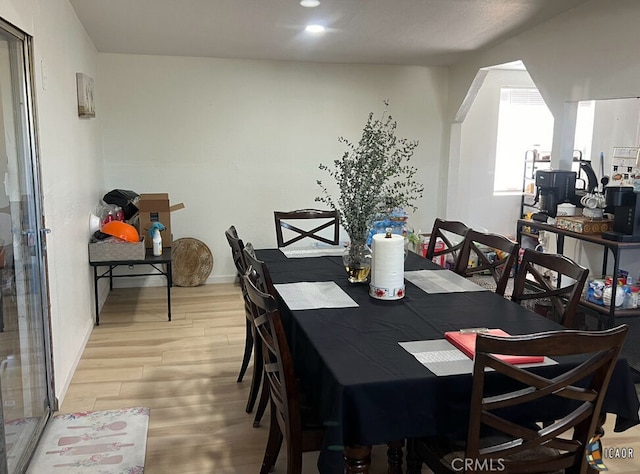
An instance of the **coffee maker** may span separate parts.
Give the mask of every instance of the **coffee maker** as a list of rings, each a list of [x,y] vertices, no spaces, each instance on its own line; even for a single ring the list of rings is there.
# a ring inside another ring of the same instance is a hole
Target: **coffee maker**
[[[536,201],[539,201],[539,208],[541,213],[551,217],[556,217],[558,204],[568,202],[572,202],[575,198],[576,172],[563,170],[538,170],[535,174],[535,183],[537,188],[536,197]]]
[[[628,242],[640,241],[640,193],[634,191],[634,188],[630,186],[607,186],[605,189],[606,211],[614,214],[613,230],[609,231],[603,232],[602,237],[609,240]]]

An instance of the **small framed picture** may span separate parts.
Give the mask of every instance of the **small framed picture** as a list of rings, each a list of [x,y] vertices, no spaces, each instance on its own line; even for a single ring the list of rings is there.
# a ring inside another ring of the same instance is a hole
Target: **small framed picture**
[[[76,73],[77,90],[78,112],[79,117],[91,118],[95,117],[94,88],[94,79],[82,73]]]

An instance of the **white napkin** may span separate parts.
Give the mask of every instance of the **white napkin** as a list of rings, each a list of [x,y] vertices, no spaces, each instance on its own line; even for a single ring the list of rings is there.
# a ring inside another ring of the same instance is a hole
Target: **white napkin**
[[[281,252],[288,258],[301,258],[325,256],[342,256],[346,248],[342,246],[319,246],[315,247],[281,248]]]
[[[303,282],[284,284],[278,284],[274,285],[279,294],[291,310],[302,310],[328,308],[358,307],[358,304],[333,281],[328,281],[324,282]]]

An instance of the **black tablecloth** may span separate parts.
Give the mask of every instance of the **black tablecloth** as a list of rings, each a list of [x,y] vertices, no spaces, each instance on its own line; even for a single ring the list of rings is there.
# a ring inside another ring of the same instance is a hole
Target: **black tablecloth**
[[[322,257],[287,259],[279,249],[258,250],[258,257],[267,263],[275,284],[305,281],[335,281],[360,307],[291,311],[281,302],[282,315],[288,334],[297,372],[307,393],[311,395],[330,425],[336,428],[329,443],[371,445],[427,435],[464,432],[468,423],[468,406],[472,380],[470,374],[441,377],[435,376],[397,343],[404,341],[442,339],[444,332],[469,327],[500,328],[513,335],[561,329],[558,324],[488,291],[435,294],[428,294],[407,281],[404,299],[393,301],[376,300],[368,295],[368,284],[349,284],[340,257]],[[617,415],[616,432],[638,424],[638,400],[627,363],[622,359],[616,367],[604,405],[604,411]],[[411,253],[405,263],[405,270],[441,269],[431,262]],[[575,365],[577,358],[563,358],[558,365],[535,368],[540,373],[548,377],[566,364]],[[550,409],[547,416],[554,418]]]

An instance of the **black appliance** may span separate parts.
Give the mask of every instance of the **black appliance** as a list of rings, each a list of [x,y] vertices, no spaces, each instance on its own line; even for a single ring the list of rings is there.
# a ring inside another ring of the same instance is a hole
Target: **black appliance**
[[[614,215],[613,231],[609,231],[603,232],[602,237],[609,240],[634,242],[635,241],[640,241],[640,193],[634,191],[634,188],[629,186],[607,186],[605,189],[605,195],[607,211],[611,210]]]
[[[576,171],[554,170],[537,170],[535,176],[535,183],[537,188],[536,201],[539,201],[540,212],[551,217],[556,217],[558,204],[574,201],[575,195]]]

